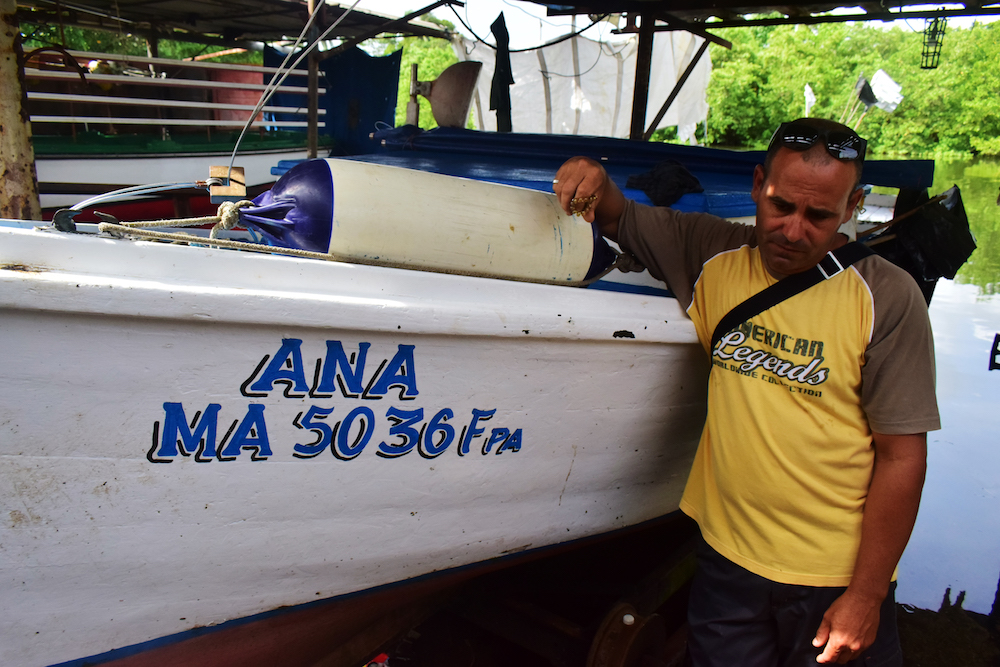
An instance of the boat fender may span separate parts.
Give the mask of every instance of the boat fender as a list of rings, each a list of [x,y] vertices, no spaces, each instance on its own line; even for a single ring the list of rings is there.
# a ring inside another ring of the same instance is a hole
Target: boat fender
[[[302,162],[285,173],[272,187],[239,212],[241,224],[262,234],[273,245],[330,254],[335,259],[416,269],[561,284],[582,284],[604,272],[613,264],[617,256],[591,224],[563,213],[554,194],[533,190],[403,168],[343,159],[317,159]]]
[[[274,245],[324,253],[328,252],[332,228],[330,223],[333,213],[333,185],[329,169],[323,160],[308,160],[297,165],[283,175],[270,190],[263,193],[253,200],[254,206],[241,209],[239,215],[242,224],[259,232]]]

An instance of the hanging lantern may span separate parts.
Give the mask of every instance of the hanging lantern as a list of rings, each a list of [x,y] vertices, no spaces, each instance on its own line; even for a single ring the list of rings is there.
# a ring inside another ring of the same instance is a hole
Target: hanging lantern
[[[941,49],[947,21],[946,17],[937,17],[932,19],[927,19],[923,35],[923,42],[921,60],[921,69],[933,69],[937,68],[940,60]]]

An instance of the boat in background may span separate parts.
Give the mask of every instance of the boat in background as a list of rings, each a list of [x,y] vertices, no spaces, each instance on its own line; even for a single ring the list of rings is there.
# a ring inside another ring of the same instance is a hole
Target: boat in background
[[[211,165],[228,164],[240,130],[249,120],[267,80],[278,68],[195,60],[182,60],[76,51],[40,50],[30,59],[25,71],[41,202],[47,220],[57,211],[96,194],[147,183],[183,183],[206,178]],[[289,74],[300,81],[278,87],[286,106],[267,105],[258,113],[241,145],[240,159],[251,195],[267,189],[275,180],[269,169],[280,160],[306,159],[306,90],[301,84],[307,73],[297,69]],[[147,197],[113,205],[108,211],[120,219],[133,220],[207,214],[216,210],[202,190],[193,187],[166,197]],[[329,152],[331,140],[324,136],[320,147]],[[322,131],[326,109],[320,109],[318,126]]]

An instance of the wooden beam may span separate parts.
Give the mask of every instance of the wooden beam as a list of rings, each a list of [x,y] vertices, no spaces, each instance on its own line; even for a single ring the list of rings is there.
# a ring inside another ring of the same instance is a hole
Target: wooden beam
[[[30,117],[33,123],[75,123],[80,124],[87,123],[97,125],[105,124],[122,125],[178,126],[199,127],[242,128],[247,121],[241,120],[174,119],[123,117],[105,117],[70,115],[38,115]],[[308,121],[256,121],[249,127],[254,128],[283,127],[281,128],[304,128],[308,126]],[[325,122],[320,122],[319,126],[325,126]]]
[[[230,110],[235,111],[253,111],[256,106],[232,103],[211,103],[180,100],[92,95],[27,91],[28,100],[34,100],[71,103],[97,103],[113,105],[142,106],[150,106],[162,108]],[[300,107],[272,106],[268,105],[263,107],[260,111],[266,113],[302,114],[304,110]],[[318,109],[319,115],[326,115],[326,109]],[[100,122],[101,117],[95,116],[95,122]]]
[[[307,157],[311,159],[316,158],[318,154],[318,138],[319,64],[317,49],[313,49],[307,57],[308,75],[307,122]],[[309,42],[312,43],[319,36],[319,32],[315,25],[310,29]],[[311,17],[316,8],[316,0],[308,0],[307,5],[309,14]],[[320,8],[320,15],[316,17],[319,24],[323,25],[323,10]],[[326,0],[321,0],[324,7]]]
[[[193,68],[207,70],[258,72],[264,74],[270,74],[286,72],[293,77],[305,77],[307,73],[300,70],[284,70],[280,68],[236,63],[223,63],[197,60],[193,58],[178,60],[154,57],[82,51],[69,49],[66,51],[78,61],[88,62],[92,60],[125,61],[131,64],[150,64],[174,68]]]
[[[102,82],[143,86],[174,88],[235,89],[262,91],[266,89],[265,84],[252,84],[235,82],[181,79],[168,79],[110,74],[106,75],[89,73],[87,77],[87,82]],[[46,80],[70,80],[79,81],[80,77],[75,71],[26,69],[25,77],[29,79]],[[302,95],[307,94],[307,90],[300,86],[290,86],[284,85],[276,88],[277,92]],[[320,88],[319,93],[325,92],[325,88]]]
[[[701,25],[688,22],[682,20],[669,14],[663,12],[655,14],[654,19],[659,19],[664,21],[665,25],[654,25],[652,29],[656,32],[683,30],[701,37],[706,40],[728,49],[732,49],[732,43],[705,30]],[[613,34],[625,34],[639,32],[632,24],[630,24],[622,29],[612,31]]]
[[[648,98],[652,56],[655,19],[648,15],[641,15],[640,19],[636,69],[630,132],[629,139],[638,141],[642,140],[645,127],[646,109]],[[630,25],[634,25],[634,15],[629,15]]]

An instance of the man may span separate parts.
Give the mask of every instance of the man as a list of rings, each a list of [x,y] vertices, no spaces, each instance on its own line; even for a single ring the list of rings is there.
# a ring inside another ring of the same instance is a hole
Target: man
[[[925,304],[912,278],[879,256],[864,257],[841,272],[756,315],[709,349],[715,325],[735,306],[784,277],[810,270],[848,239],[837,231],[851,216],[863,193],[858,187],[866,144],[851,129],[830,121],[803,119],[782,125],[772,139],[765,162],[754,170],[752,196],[757,206],[756,227],[742,226],[712,216],[642,206],[626,199],[597,162],[575,157],[559,168],[554,188],[566,213],[579,212],[669,286],[693,320],[700,340],[712,357],[706,423],[680,508],[699,523],[703,540],[689,608],[689,651],[695,667],[801,666],[817,664],[902,665],[894,613],[894,571],[915,521],[925,471],[926,431],[940,428],[934,391],[933,345]]]

